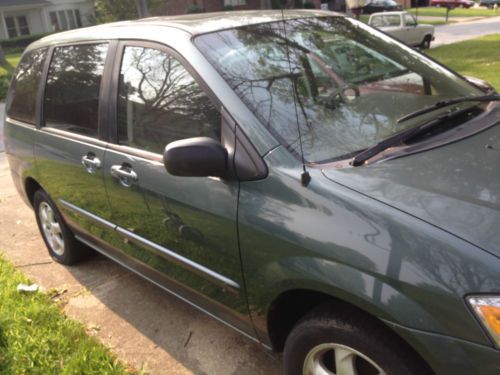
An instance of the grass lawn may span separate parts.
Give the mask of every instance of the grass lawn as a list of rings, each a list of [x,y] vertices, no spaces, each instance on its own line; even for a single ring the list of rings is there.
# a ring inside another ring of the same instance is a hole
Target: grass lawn
[[[19,283],[29,283],[26,277],[0,256],[0,374],[127,374],[131,373],[107,349],[94,338],[87,335],[83,325],[65,317],[50,299],[50,292],[46,294],[40,292],[25,294],[17,292],[16,288]]]
[[[494,86],[500,92],[500,76],[498,72],[500,71],[500,34],[496,34],[467,41],[452,44],[438,47],[434,49],[427,50],[426,53],[435,59],[463,75],[472,76],[486,80]]]
[[[479,9],[471,8],[467,9],[459,8],[455,8],[449,12],[449,17],[485,17],[500,16],[500,10],[496,13],[492,10],[485,8],[477,8]],[[418,16],[429,16],[446,17],[446,8],[428,7],[424,7],[422,8],[418,8]],[[416,12],[416,8],[406,10],[409,12],[415,14]]]
[[[10,76],[17,65],[20,59],[21,55],[21,53],[16,53],[12,54],[7,54],[6,57],[6,63],[0,64],[0,77],[5,76]]]

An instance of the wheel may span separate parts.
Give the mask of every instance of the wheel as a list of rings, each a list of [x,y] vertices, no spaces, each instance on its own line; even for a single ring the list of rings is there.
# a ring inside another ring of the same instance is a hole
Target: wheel
[[[392,375],[415,375],[432,374],[432,372],[412,350],[397,336],[371,317],[352,309],[344,309],[331,306],[325,306],[309,314],[296,324],[286,340],[284,352],[284,374],[289,375]]]
[[[40,231],[49,253],[53,259],[62,264],[69,265],[73,264],[83,259],[92,253],[91,249],[76,240],[73,234],[67,226],[57,208],[45,191],[41,190],[37,190],[34,195],[34,207],[36,219]]]
[[[429,49],[431,44],[431,37],[427,36],[423,38],[423,40],[421,44],[420,43],[420,48],[425,49]]]

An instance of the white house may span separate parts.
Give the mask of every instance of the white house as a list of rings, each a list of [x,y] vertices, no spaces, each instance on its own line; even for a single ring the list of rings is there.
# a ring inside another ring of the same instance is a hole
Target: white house
[[[26,35],[45,33],[76,28],[90,25],[94,12],[93,0],[0,0],[0,40],[9,39]]]

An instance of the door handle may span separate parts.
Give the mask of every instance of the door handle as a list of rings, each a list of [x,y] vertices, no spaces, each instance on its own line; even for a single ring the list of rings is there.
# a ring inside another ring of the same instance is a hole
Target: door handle
[[[95,171],[101,167],[101,162],[96,156],[91,153],[87,153],[89,154],[83,156],[81,159],[82,164],[84,165],[88,173],[92,174],[96,172]]]
[[[132,170],[131,166],[127,165],[113,165],[110,169],[111,175],[119,180],[120,184],[125,187],[129,187],[138,180],[137,173]]]

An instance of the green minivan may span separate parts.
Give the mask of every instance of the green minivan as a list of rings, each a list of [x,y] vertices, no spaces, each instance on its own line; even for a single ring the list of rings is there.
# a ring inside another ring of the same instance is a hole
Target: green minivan
[[[22,57],[7,95],[5,129],[6,151],[15,186],[34,212],[49,253],[56,261],[70,266],[96,250],[273,351],[283,351],[284,373],[311,375],[432,374],[500,374],[500,174],[495,166],[500,160],[500,96],[484,82],[463,77],[387,35],[357,21],[334,13],[317,11],[249,11],[153,18],[93,27],[51,35],[29,45]]]

